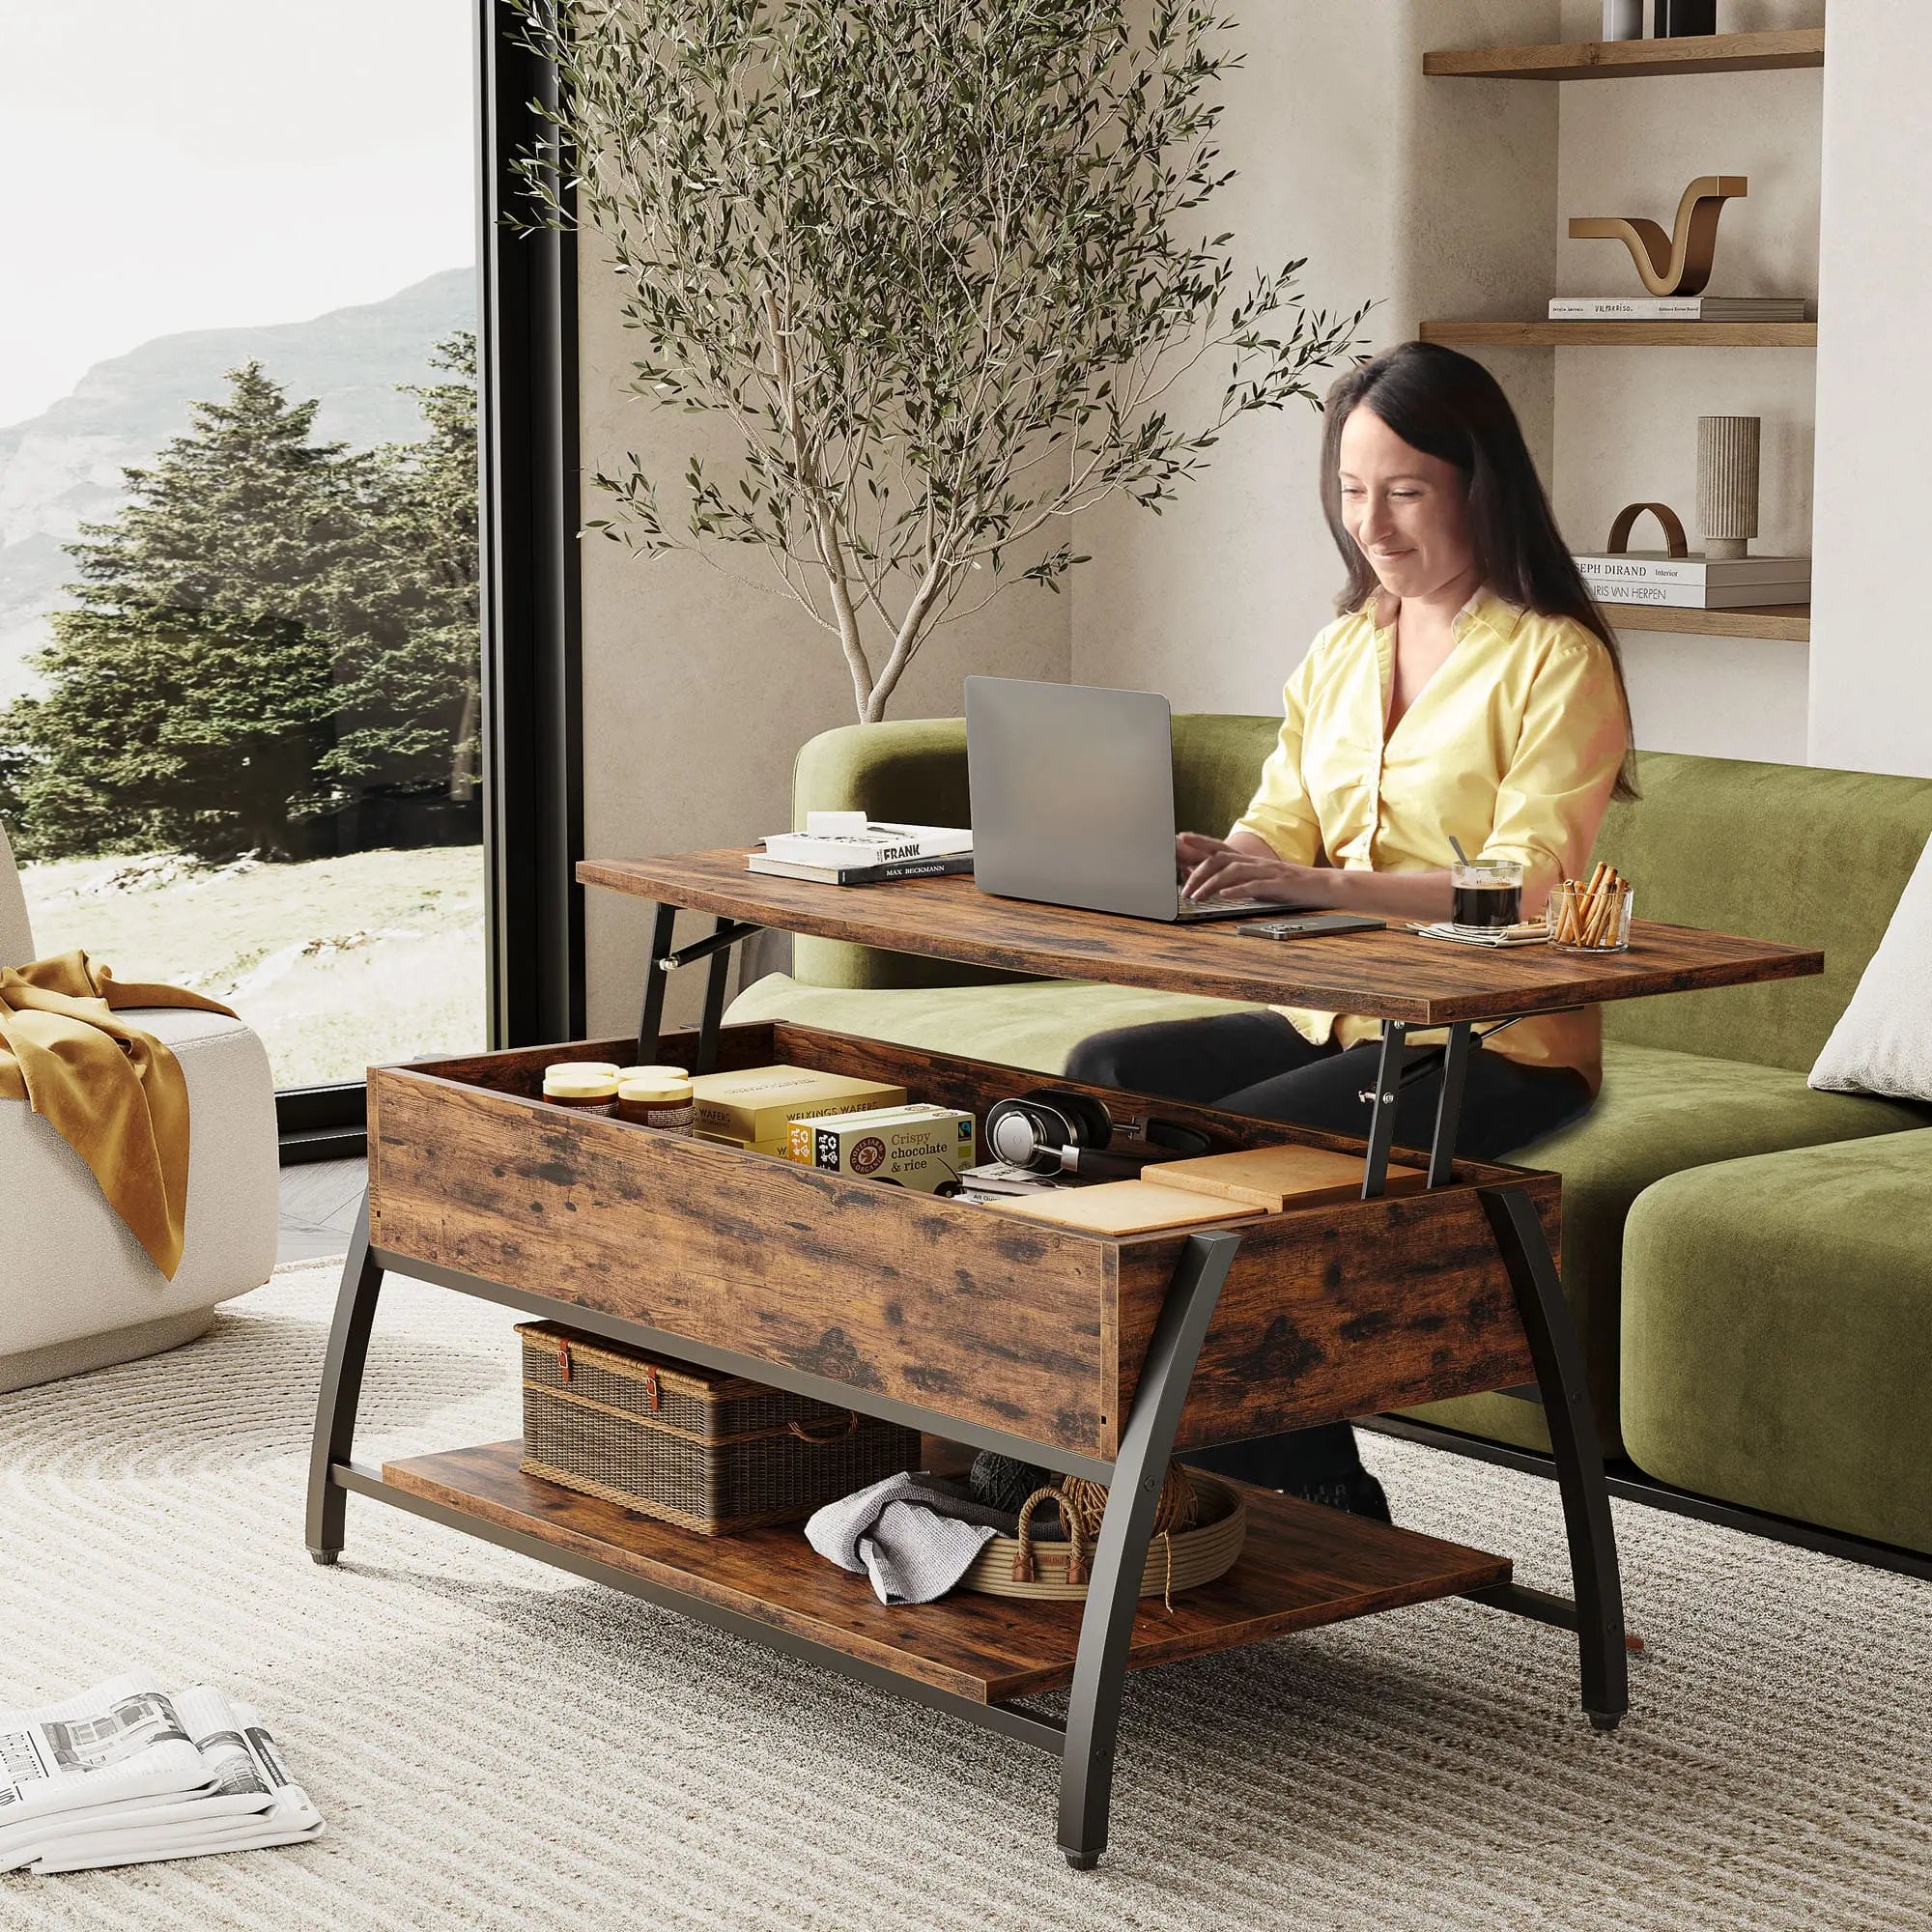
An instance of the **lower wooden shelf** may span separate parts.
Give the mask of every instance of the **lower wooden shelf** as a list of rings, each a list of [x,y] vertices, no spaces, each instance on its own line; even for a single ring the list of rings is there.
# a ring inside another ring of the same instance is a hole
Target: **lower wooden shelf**
[[[888,1608],[878,1603],[865,1579],[839,1572],[810,1548],[796,1524],[711,1540],[521,1473],[521,1442],[512,1440],[387,1463],[384,1483],[455,1513],[570,1550],[666,1589],[723,1607],[899,1675],[974,1701],[992,1703],[1064,1687],[1071,1681],[1083,1609],[1078,1603],[1030,1603],[961,1592],[930,1605]],[[1149,1598],[1134,1620],[1128,1668],[1139,1668],[1255,1643],[1280,1634],[1510,1581],[1511,1560],[1242,1485],[1251,1526],[1241,1558],[1223,1578],[1177,1597],[1172,1617]]]
[[[1733,610],[1700,610],[1603,602],[1600,607],[1613,627],[1621,631],[1658,632],[1746,639],[1808,642],[1810,636],[1810,606],[1806,604],[1774,605]]]
[[[1816,348],[1816,322],[1766,322],[1731,323],[1652,320],[1423,320],[1418,332],[1423,341],[1467,346],[1519,347],[1604,346],[1789,348]]]

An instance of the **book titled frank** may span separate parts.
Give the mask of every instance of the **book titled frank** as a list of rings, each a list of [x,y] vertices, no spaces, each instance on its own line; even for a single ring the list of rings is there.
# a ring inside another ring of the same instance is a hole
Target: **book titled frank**
[[[804,833],[770,835],[761,840],[766,860],[784,865],[845,871],[969,855],[973,844],[971,829],[867,820],[863,812],[810,812]]]

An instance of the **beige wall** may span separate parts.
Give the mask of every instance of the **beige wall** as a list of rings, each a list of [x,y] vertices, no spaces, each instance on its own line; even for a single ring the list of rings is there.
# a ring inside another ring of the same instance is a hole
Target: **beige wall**
[[[1810,676],[1810,758],[1818,764],[1932,776],[1932,645],[1916,586],[1932,525],[1932,473],[1923,451],[1932,411],[1932,201],[1925,183],[1925,143],[1932,121],[1932,9],[1922,0],[1839,0],[1830,14],[1825,91],[1824,242],[1818,385],[1817,556]]]
[[[1238,178],[1223,192],[1216,217],[1257,266],[1307,256],[1304,288],[1311,302],[1334,308],[1378,299],[1368,325],[1372,350],[1409,338],[1423,314],[1519,314],[1548,294],[1553,263],[1555,90],[1491,82],[1423,83],[1420,55],[1430,44],[1552,38],[1559,18],[1554,0],[1326,0],[1242,10],[1246,66],[1230,78],[1222,146]],[[1316,498],[1321,416],[1306,407],[1243,419],[1229,431],[1210,469],[1159,517],[1112,503],[1083,518],[1079,542],[1093,556],[1073,590],[1072,671],[1078,681],[1163,689],[1179,709],[1278,710],[1283,682],[1331,610],[1342,572]],[[1550,447],[1550,357],[1515,351],[1496,359],[1539,456]]]
[[[788,601],[754,585],[762,553],[723,550],[642,560],[606,539],[583,539],[582,637],[585,851],[592,856],[626,856],[747,843],[789,823],[792,758],[807,738],[856,717],[851,683],[836,641]],[[692,449],[729,450],[706,419],[649,408],[624,391],[636,352],[617,312],[616,284],[587,239],[580,253],[582,463],[585,476],[618,468],[632,450],[658,475],[668,510]],[[1068,600],[1016,583],[977,618],[940,630],[915,660],[891,705],[893,717],[957,715],[966,670],[1065,680],[1068,666]],[[585,904],[589,1021],[593,1034],[635,1026],[650,929],[646,906],[596,890]],[[676,976],[669,1014],[694,1018],[704,975],[696,967]],[[585,483],[585,518],[604,514],[593,487]],[[710,929],[706,920],[680,923],[679,941]]]

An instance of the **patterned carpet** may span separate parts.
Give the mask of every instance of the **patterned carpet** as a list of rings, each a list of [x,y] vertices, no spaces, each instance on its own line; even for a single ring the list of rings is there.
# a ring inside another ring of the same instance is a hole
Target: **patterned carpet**
[[[1737,1928],[1918,1927],[1932,1923],[1932,1586],[1619,1504],[1632,1619],[1649,1640],[1623,1730],[1599,1738],[1576,1710],[1570,1639],[1463,1604],[1431,1605],[1143,1676],[1129,1689],[1111,1850],[1096,1873],[1070,1873],[1051,1840],[1055,1774],[1047,1759],[355,1497],[342,1566],[318,1570],[301,1548],[301,1481],[334,1269],[309,1265],[231,1306],[207,1339],[164,1358],[0,1399],[0,1705],[43,1700],[138,1662],[181,1683],[205,1676],[258,1702],[329,1826],[306,1847],[48,1879],[0,1878],[0,1925],[39,1928]],[[361,1457],[514,1435],[513,1349],[504,1313],[411,1284],[392,1284],[377,1332]],[[1372,1437],[1399,1520],[1518,1554],[1524,1582],[1566,1584],[1554,1491],[1536,1481]]]

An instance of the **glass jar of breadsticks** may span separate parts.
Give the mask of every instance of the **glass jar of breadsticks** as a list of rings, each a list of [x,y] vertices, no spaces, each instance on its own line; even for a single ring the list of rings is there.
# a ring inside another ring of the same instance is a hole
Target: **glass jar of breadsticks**
[[[1597,953],[1628,950],[1634,894],[1629,881],[1606,863],[1599,863],[1587,881],[1564,880],[1551,890],[1545,915],[1551,947],[1553,951]]]

